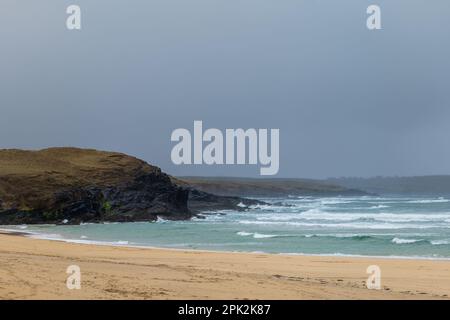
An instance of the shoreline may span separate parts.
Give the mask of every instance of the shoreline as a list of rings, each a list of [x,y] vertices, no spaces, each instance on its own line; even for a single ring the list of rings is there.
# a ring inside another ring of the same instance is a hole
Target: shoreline
[[[199,249],[185,248],[165,247],[146,245],[136,245],[115,243],[121,241],[111,242],[100,240],[73,239],[63,238],[55,238],[47,237],[43,234],[36,233],[11,229],[4,229],[0,228],[0,235],[13,235],[26,237],[31,239],[53,241],[68,243],[101,246],[105,246],[129,248],[166,250],[194,252],[215,253],[223,253],[262,254],[280,256],[293,256],[316,257],[331,257],[354,258],[371,259],[404,260],[445,261],[450,261],[450,257],[435,257],[413,256],[385,256],[350,254],[345,254],[337,253],[333,254],[293,253],[279,253],[259,251],[240,251],[218,250]]]
[[[191,250],[84,244],[31,238],[19,233],[0,233],[0,298],[5,299],[450,299],[450,261],[375,258],[361,257],[285,255],[264,253],[218,252]],[[80,266],[82,274],[82,290],[70,290],[66,289],[67,267],[74,264]],[[382,273],[381,290],[368,290],[365,284],[368,275],[365,271],[369,265],[379,265]]]

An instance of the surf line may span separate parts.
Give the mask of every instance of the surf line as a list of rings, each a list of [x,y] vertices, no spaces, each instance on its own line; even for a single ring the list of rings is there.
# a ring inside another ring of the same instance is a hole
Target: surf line
[[[209,165],[255,165],[260,164],[260,175],[274,175],[278,173],[279,169],[279,129],[270,129],[270,134],[268,129],[226,129],[224,135],[220,129],[212,128],[203,131],[203,121],[194,121],[193,136],[188,129],[180,128],[173,130],[171,137],[171,142],[179,142],[172,148],[171,155],[171,159],[174,164],[179,165],[200,165],[204,164]],[[203,145],[204,141],[208,144]]]

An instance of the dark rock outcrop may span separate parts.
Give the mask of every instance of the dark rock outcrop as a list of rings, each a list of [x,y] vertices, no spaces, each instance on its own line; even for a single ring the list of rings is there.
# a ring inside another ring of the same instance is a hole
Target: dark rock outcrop
[[[231,209],[235,210],[242,211],[246,210],[249,206],[253,205],[262,204],[263,202],[261,201],[233,196],[220,196],[205,192],[192,188],[191,187],[189,195],[189,209],[196,213],[207,212],[215,212],[219,210],[224,210]]]

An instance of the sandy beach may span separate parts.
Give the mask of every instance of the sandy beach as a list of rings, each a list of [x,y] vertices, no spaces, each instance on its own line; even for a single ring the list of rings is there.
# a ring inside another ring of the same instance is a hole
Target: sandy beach
[[[231,253],[119,247],[69,243],[56,241],[32,239],[20,235],[0,234],[0,299],[7,299],[446,299],[450,294],[450,261],[308,256],[290,256],[250,253]],[[369,265],[379,265],[382,273],[382,290],[368,290],[365,284],[367,277],[366,270]],[[81,270],[81,290],[69,290],[66,286],[66,270],[69,265],[78,265]]]

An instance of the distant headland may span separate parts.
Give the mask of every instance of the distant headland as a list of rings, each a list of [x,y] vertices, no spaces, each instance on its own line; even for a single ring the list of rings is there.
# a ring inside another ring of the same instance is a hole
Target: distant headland
[[[259,203],[261,201],[243,198],[244,196],[302,194],[343,195],[360,194],[363,192],[325,184],[302,182],[303,188],[292,188],[284,181],[277,180],[262,182],[259,189],[244,179],[239,183],[229,183],[225,180],[211,178],[207,181],[200,178],[174,178],[163,172],[159,168],[134,157],[121,153],[76,148],[60,147],[35,151],[12,149],[0,150],[0,224],[64,223],[69,224],[77,224],[83,222],[103,222],[154,221],[159,217],[172,220],[189,219],[203,211],[230,209],[243,210],[250,205]],[[248,190],[259,191],[253,194]]]

